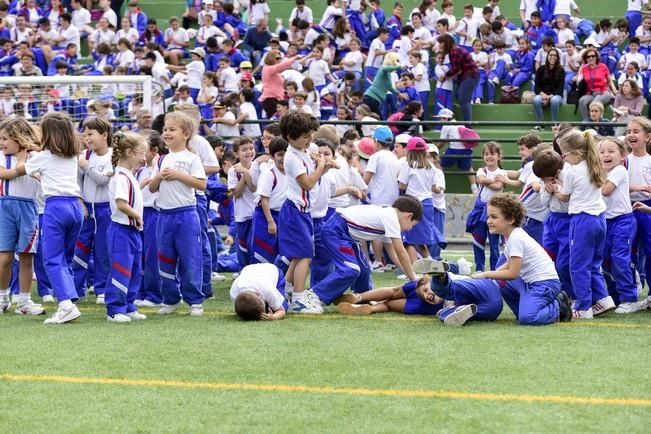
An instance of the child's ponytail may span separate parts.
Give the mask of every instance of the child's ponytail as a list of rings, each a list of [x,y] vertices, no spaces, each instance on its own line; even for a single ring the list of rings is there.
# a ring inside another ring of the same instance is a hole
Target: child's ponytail
[[[599,150],[597,147],[597,143],[592,134],[587,131],[582,132],[586,147],[585,155],[585,159],[588,164],[588,172],[590,172],[590,178],[595,185],[600,188],[606,183],[606,172],[601,162],[601,158],[599,158]]]
[[[132,133],[116,132],[112,138],[112,145],[113,149],[111,161],[113,167],[117,167],[120,159],[124,157],[128,149],[135,153],[135,149],[142,145],[144,149],[146,145],[146,140],[141,134]]]

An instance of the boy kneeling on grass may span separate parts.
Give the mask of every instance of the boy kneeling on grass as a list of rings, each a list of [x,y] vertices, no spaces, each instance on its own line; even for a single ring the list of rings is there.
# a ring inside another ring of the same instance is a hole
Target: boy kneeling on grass
[[[249,265],[243,268],[237,278],[233,281],[230,291],[230,295],[236,313],[241,319],[249,321],[262,320],[279,320],[284,318],[287,310],[287,303],[285,299],[285,277],[273,264],[262,263]]]

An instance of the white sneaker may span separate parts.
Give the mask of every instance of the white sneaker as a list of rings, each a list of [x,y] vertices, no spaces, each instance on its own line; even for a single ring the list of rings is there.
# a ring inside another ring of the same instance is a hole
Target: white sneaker
[[[384,266],[381,262],[375,261],[371,264],[371,269],[372,273],[380,273],[384,272]]]
[[[212,272],[211,277],[211,281],[221,282],[226,280],[226,277],[216,272]]]
[[[137,306],[141,306],[144,300],[140,299],[136,299],[135,301],[134,299],[134,305]]]
[[[97,295],[95,303],[99,305],[104,305],[105,303],[105,298],[104,294],[99,294],[101,295]]]
[[[639,272],[636,269],[635,274],[635,280],[637,291],[638,298],[641,295],[644,289],[644,284],[641,280]]]
[[[635,302],[626,302],[622,303],[615,309],[615,313],[620,314],[628,314],[636,312],[641,310],[645,310],[647,307],[647,301],[645,300]]]
[[[81,316],[81,314],[75,304],[69,309],[64,309],[60,306],[58,309],[52,316],[44,321],[44,324],[61,324],[73,321]]]
[[[584,319],[593,319],[593,313],[592,309],[588,309],[590,310],[583,310],[585,311],[577,310],[573,310],[572,312],[574,320],[575,319],[579,319],[577,320]]]
[[[7,297],[0,297],[0,314],[1,314],[8,310],[11,305],[10,299],[7,295]]]
[[[383,269],[384,272],[392,272],[396,270],[397,268],[398,267],[394,264],[388,264],[384,266]]]
[[[55,303],[55,300],[53,296],[51,295],[46,295],[42,297],[42,303]]]
[[[15,311],[16,314],[23,315],[42,315],[46,313],[45,309],[39,304],[35,304],[30,298],[26,303],[17,305]]]
[[[302,300],[296,300],[291,303],[289,307],[289,311],[294,313],[309,314],[322,314],[323,310],[322,303],[315,294],[309,294],[310,290],[306,290],[304,296]]]
[[[461,326],[467,322],[470,318],[476,314],[477,310],[477,307],[474,303],[469,305],[463,305],[458,307],[444,319],[443,323],[447,326]]]
[[[163,315],[171,314],[178,310],[181,305],[181,302],[179,302],[173,305],[162,304],[162,307],[158,310],[158,314]]]
[[[401,274],[396,276],[396,279],[405,281],[409,280],[409,279],[406,274]]]
[[[651,310],[651,296],[648,296],[647,299],[647,309]]]
[[[476,98],[474,101],[475,104],[481,104],[481,98]]]
[[[132,321],[146,320],[147,319],[146,315],[143,314],[138,312],[139,311],[132,311],[134,312],[129,312],[125,315]]]
[[[414,261],[412,266],[414,273],[421,274],[428,274],[441,275],[447,273],[449,270],[449,265],[447,262],[434,260],[431,258],[424,258]]]
[[[17,294],[12,294],[11,297],[11,304],[18,304],[19,299]]]
[[[126,323],[131,322],[131,318],[128,316],[124,314],[119,313],[112,316],[108,315],[107,316],[107,320],[108,322],[121,323]]]
[[[605,313],[616,308],[616,306],[611,296],[608,296],[604,298],[597,301],[592,307],[593,315],[597,316]]]
[[[88,287],[86,292],[87,296],[89,294],[94,294],[94,286],[90,286],[91,287]]]
[[[197,317],[202,316],[204,312],[202,304],[194,304],[190,306],[190,316],[194,316]]]
[[[138,303],[134,303],[136,306],[141,307],[161,307],[161,304],[159,303],[155,303],[149,300],[145,299],[146,300],[141,300],[139,304]]]

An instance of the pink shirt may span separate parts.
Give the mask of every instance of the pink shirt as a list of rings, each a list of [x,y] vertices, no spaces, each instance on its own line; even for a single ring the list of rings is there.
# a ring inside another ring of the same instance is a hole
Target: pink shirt
[[[269,98],[274,98],[280,100],[284,99],[284,80],[281,74],[285,70],[289,69],[294,62],[296,58],[287,58],[282,61],[274,65],[264,65],[262,71],[262,82],[263,88],[262,93],[259,99],[263,101]]]
[[[591,94],[594,92],[600,93],[605,93],[609,91],[609,84],[610,74],[607,66],[603,63],[599,63],[593,69],[587,65],[584,65],[581,70],[582,76],[586,83],[587,94]]]

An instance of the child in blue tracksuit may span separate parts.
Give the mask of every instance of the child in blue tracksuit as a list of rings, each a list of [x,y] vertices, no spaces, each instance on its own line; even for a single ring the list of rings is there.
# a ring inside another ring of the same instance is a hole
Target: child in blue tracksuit
[[[160,157],[154,171],[154,175],[148,186],[152,193],[158,192],[157,204],[160,211],[157,228],[159,271],[162,280],[161,291],[163,305],[158,314],[171,314],[181,306],[181,297],[190,307],[190,316],[202,316],[204,295],[201,288],[201,229],[196,207],[195,189],[206,190],[206,177],[204,169],[198,156],[189,151],[187,147],[195,128],[193,119],[180,112],[166,114],[164,130],[162,137],[169,150],[168,154]],[[180,279],[180,289],[176,278],[177,268]]]
[[[389,239],[394,248],[397,264],[411,281],[417,280],[411,265],[411,261],[402,241],[402,233],[413,228],[422,219],[422,206],[420,201],[412,196],[405,195],[398,198],[391,207],[382,207],[375,205],[358,205],[345,208],[338,208],[325,224],[322,232],[322,236],[328,256],[334,267],[333,272],[311,289],[318,297],[318,302],[326,305],[334,302],[349,288],[356,292],[364,292],[372,288],[371,275],[369,263],[360,246],[360,242],[381,239]]]
[[[257,206],[253,215],[252,243],[251,244],[252,252],[251,263],[274,263],[278,254],[278,216],[287,196],[287,180],[284,168],[284,157],[288,147],[287,141],[280,137],[274,137],[269,144],[269,153],[271,160],[266,167],[262,168],[257,183],[256,198]]]
[[[485,264],[485,247],[486,239],[489,238],[490,250],[490,270],[495,269],[499,255],[499,246],[500,240],[498,235],[489,234],[487,223],[486,204],[491,197],[495,194],[502,191],[504,184],[496,178],[500,175],[506,176],[506,172],[498,166],[502,155],[501,146],[495,142],[488,142],[483,146],[482,151],[483,158],[486,166],[478,169],[476,178],[479,188],[474,206],[468,216],[466,224],[466,231],[472,235],[473,241],[473,248],[475,263],[475,269],[483,272]]]
[[[618,139],[612,138],[602,140],[599,144],[600,155],[603,166],[607,173],[607,180],[601,189],[606,205],[605,217],[607,225],[603,267],[606,277],[610,295],[617,306],[615,313],[625,314],[635,312],[646,308],[646,301],[638,302],[637,288],[634,276],[632,258],[632,247],[637,234],[637,225],[631,204],[629,188],[629,176],[626,168],[623,164],[627,153],[625,143]]]
[[[491,69],[488,73],[487,81],[488,89],[488,102],[493,104],[495,95],[495,88],[500,85],[501,82],[506,80],[509,72],[513,65],[513,61],[510,54],[506,53],[506,47],[503,41],[499,41],[495,43],[495,52],[490,54],[489,58],[490,58]]]
[[[561,283],[561,287],[572,300],[576,298],[573,290],[569,266],[569,260],[570,244],[569,237],[570,217],[568,213],[568,203],[560,200],[552,194],[556,189],[558,185],[562,185],[570,167],[568,163],[564,163],[560,154],[551,149],[537,153],[533,166],[534,174],[541,179],[540,200],[549,210],[549,214],[543,225],[543,237],[542,246],[554,262]]]
[[[119,132],[114,135],[112,161],[115,171],[109,184],[111,215],[111,221],[107,234],[107,243],[111,267],[106,285],[105,300],[107,312],[107,322],[122,323],[147,319],[144,314],[139,313],[134,303],[142,282],[142,257],[143,249],[141,232],[143,228],[143,198],[139,184],[133,174],[134,170],[144,163],[147,150],[146,140],[140,134]]]
[[[520,87],[531,79],[534,71],[534,55],[531,50],[529,38],[524,37],[518,38],[519,49],[515,54],[513,67],[507,75],[505,79],[505,84],[517,87]]]
[[[412,196],[419,200],[423,209],[423,214],[418,224],[404,234],[403,242],[409,246],[407,249],[413,262],[419,253],[422,257],[429,257],[428,246],[440,241],[434,239],[434,207],[432,201],[432,194],[436,186],[436,173],[435,168],[428,155],[429,147],[421,137],[411,137],[406,146],[407,151],[406,164],[402,165],[398,178],[400,189],[408,195]]]
[[[232,194],[234,201],[234,214],[236,235],[237,255],[239,263],[243,267],[251,263],[251,251],[252,219],[255,208],[255,185],[251,173],[252,163],[255,156],[254,144],[251,138],[244,136],[234,142],[233,150],[240,162],[228,170],[228,189]]]
[[[90,117],[83,124],[85,142],[87,149],[81,153],[78,161],[80,177],[82,197],[88,213],[84,220],[83,226],[75,245],[75,250],[73,270],[78,297],[83,298],[86,294],[89,277],[93,279],[97,304],[104,304],[104,289],[106,284],[110,266],[106,241],[106,233],[111,220],[109,200],[108,185],[112,171],[111,159],[112,151],[110,147],[112,136],[112,124],[105,119],[97,117]],[[89,276],[89,268],[88,264],[92,254],[94,265],[94,276]]]
[[[561,291],[561,284],[552,260],[539,244],[519,226],[525,216],[524,207],[514,195],[501,193],[492,197],[488,204],[488,221],[491,233],[503,236],[505,240],[504,256],[506,261],[496,270],[474,273],[473,278],[497,280],[504,300],[513,312],[520,325],[543,325],[561,321],[571,321],[572,315],[567,294]]]
[[[305,290],[306,280],[311,261],[314,256],[314,229],[311,214],[316,186],[326,169],[333,165],[327,162],[317,152],[311,157],[308,151],[313,133],[319,129],[318,121],[305,113],[292,110],[282,117],[280,121],[281,136],[290,143],[283,162],[288,183],[287,198],[279,214],[279,254],[291,261],[286,276],[287,285],[292,293],[292,299],[288,311],[299,313],[322,313],[322,306],[314,301],[315,297],[312,292]]]
[[[23,118],[18,117],[3,122],[0,126],[0,133],[3,143],[3,149],[0,153],[0,226],[2,230],[0,234],[0,313],[6,311],[11,304],[9,291],[15,252],[19,259],[19,270],[12,275],[17,280],[20,291],[15,313],[23,315],[39,315],[45,313],[45,309],[40,305],[33,303],[31,299],[32,276],[34,268],[34,256],[36,252],[38,239],[38,216],[37,205],[35,200],[40,193],[40,187],[37,180],[25,175],[24,171],[17,171],[17,165],[23,166],[30,157],[30,150],[38,146],[38,139],[34,131]]]
[[[398,87],[399,94],[398,97],[400,102],[398,109],[401,110],[405,109],[409,103],[416,101],[421,101],[419,93],[414,86],[415,79],[414,75],[410,72],[404,72],[400,78],[400,84]]]
[[[594,315],[600,315],[615,308],[614,300],[609,296],[601,268],[606,237],[606,223],[604,213],[606,207],[601,194],[601,187],[606,183],[606,175],[599,158],[599,152],[593,138],[592,134],[574,129],[563,130],[556,139],[565,161],[571,165],[563,185],[552,193],[561,200],[569,201],[570,227],[570,269],[573,287],[576,297],[573,308],[573,316],[578,319],[592,319]]]
[[[158,252],[156,234],[159,212],[156,205],[157,193],[152,193],[149,189],[149,184],[154,174],[154,169],[160,157],[167,152],[158,132],[151,132],[148,138],[148,145],[146,155],[146,164],[136,170],[136,176],[142,193],[143,205],[143,228],[142,232],[143,252],[143,281],[134,303],[136,306],[151,307],[158,307],[162,301],[161,294],[161,278],[158,271]]]
[[[29,175],[39,177],[45,202],[43,218],[43,258],[46,271],[59,305],[53,316],[45,320],[44,324],[63,324],[77,319],[81,314],[72,301],[78,299],[71,267],[73,261],[75,242],[81,229],[84,213],[80,190],[77,180],[77,160],[79,152],[74,127],[68,115],[54,112],[46,115],[41,122],[42,137],[41,142],[43,150],[27,160],[22,170]]]
[[[407,315],[435,315],[442,309],[444,300],[436,295],[430,287],[429,278],[425,277],[415,282],[409,282],[400,286],[372,289],[362,293],[345,294],[335,301],[338,312],[347,315],[367,315],[386,312],[398,312]]]

